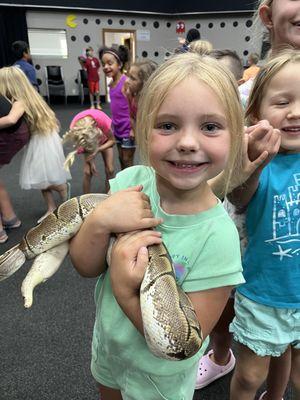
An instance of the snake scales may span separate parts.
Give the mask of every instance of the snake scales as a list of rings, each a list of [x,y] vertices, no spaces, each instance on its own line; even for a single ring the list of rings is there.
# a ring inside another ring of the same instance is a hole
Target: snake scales
[[[146,342],[151,352],[158,357],[175,360],[182,360],[193,356],[200,348],[202,344],[202,333],[194,309],[188,297],[176,283],[171,259],[164,244],[149,246],[149,261],[140,290],[140,301]],[[22,293],[25,298],[25,307],[30,307],[32,303],[32,293],[35,286],[44,281],[54,274],[61,264],[68,252],[68,240],[76,234],[86,216],[102,201],[106,199],[108,195],[98,194],[87,194],[69,200],[62,204],[40,224],[28,231],[20,243],[0,256],[0,281],[6,279],[20,268],[26,260],[36,257],[32,267],[22,285]]]

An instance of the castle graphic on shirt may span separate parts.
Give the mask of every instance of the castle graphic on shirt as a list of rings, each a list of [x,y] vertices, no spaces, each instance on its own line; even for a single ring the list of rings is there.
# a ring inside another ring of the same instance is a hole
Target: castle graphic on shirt
[[[272,254],[279,257],[281,261],[286,257],[291,258],[300,255],[300,173],[295,173],[293,177],[295,184],[288,187],[285,193],[273,196],[273,201],[272,231],[273,238],[265,241],[277,247],[276,250]]]

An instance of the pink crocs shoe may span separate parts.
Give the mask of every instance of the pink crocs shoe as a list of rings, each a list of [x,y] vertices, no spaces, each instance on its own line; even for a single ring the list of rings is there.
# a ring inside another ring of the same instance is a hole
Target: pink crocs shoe
[[[216,364],[212,361],[210,357],[213,353],[213,350],[211,350],[205,355],[200,359],[198,368],[196,384],[195,388],[200,389],[207,386],[212,382],[218,379],[232,371],[235,365],[236,360],[231,349],[230,350],[230,359],[228,363],[224,366]]]

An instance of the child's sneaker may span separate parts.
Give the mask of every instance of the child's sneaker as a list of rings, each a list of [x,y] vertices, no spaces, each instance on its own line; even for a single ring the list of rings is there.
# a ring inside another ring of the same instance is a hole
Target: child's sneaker
[[[213,362],[210,357],[213,353],[213,350],[211,350],[205,355],[200,359],[198,368],[196,384],[195,388],[200,389],[208,385],[212,382],[218,379],[232,371],[235,365],[236,360],[231,349],[230,350],[230,358],[229,362],[225,365],[219,365]]]
[[[259,398],[259,400],[263,400],[265,395],[266,395],[267,391],[264,391]],[[283,398],[282,400],[284,400]]]

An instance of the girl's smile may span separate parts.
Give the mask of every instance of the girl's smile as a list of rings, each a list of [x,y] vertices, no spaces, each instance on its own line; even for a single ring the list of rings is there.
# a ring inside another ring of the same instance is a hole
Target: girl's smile
[[[170,90],[159,110],[149,142],[150,148],[150,158],[151,164],[156,171],[159,187],[159,181],[166,181],[173,190],[201,192],[207,181],[223,170],[226,163],[230,145],[230,135],[224,110],[214,92],[205,84],[192,76],[191,78],[186,79]]]
[[[271,125],[281,131],[281,150],[287,152],[300,152],[300,81],[299,72],[300,62],[291,62],[285,66],[271,79],[260,107],[260,118],[268,120]]]

